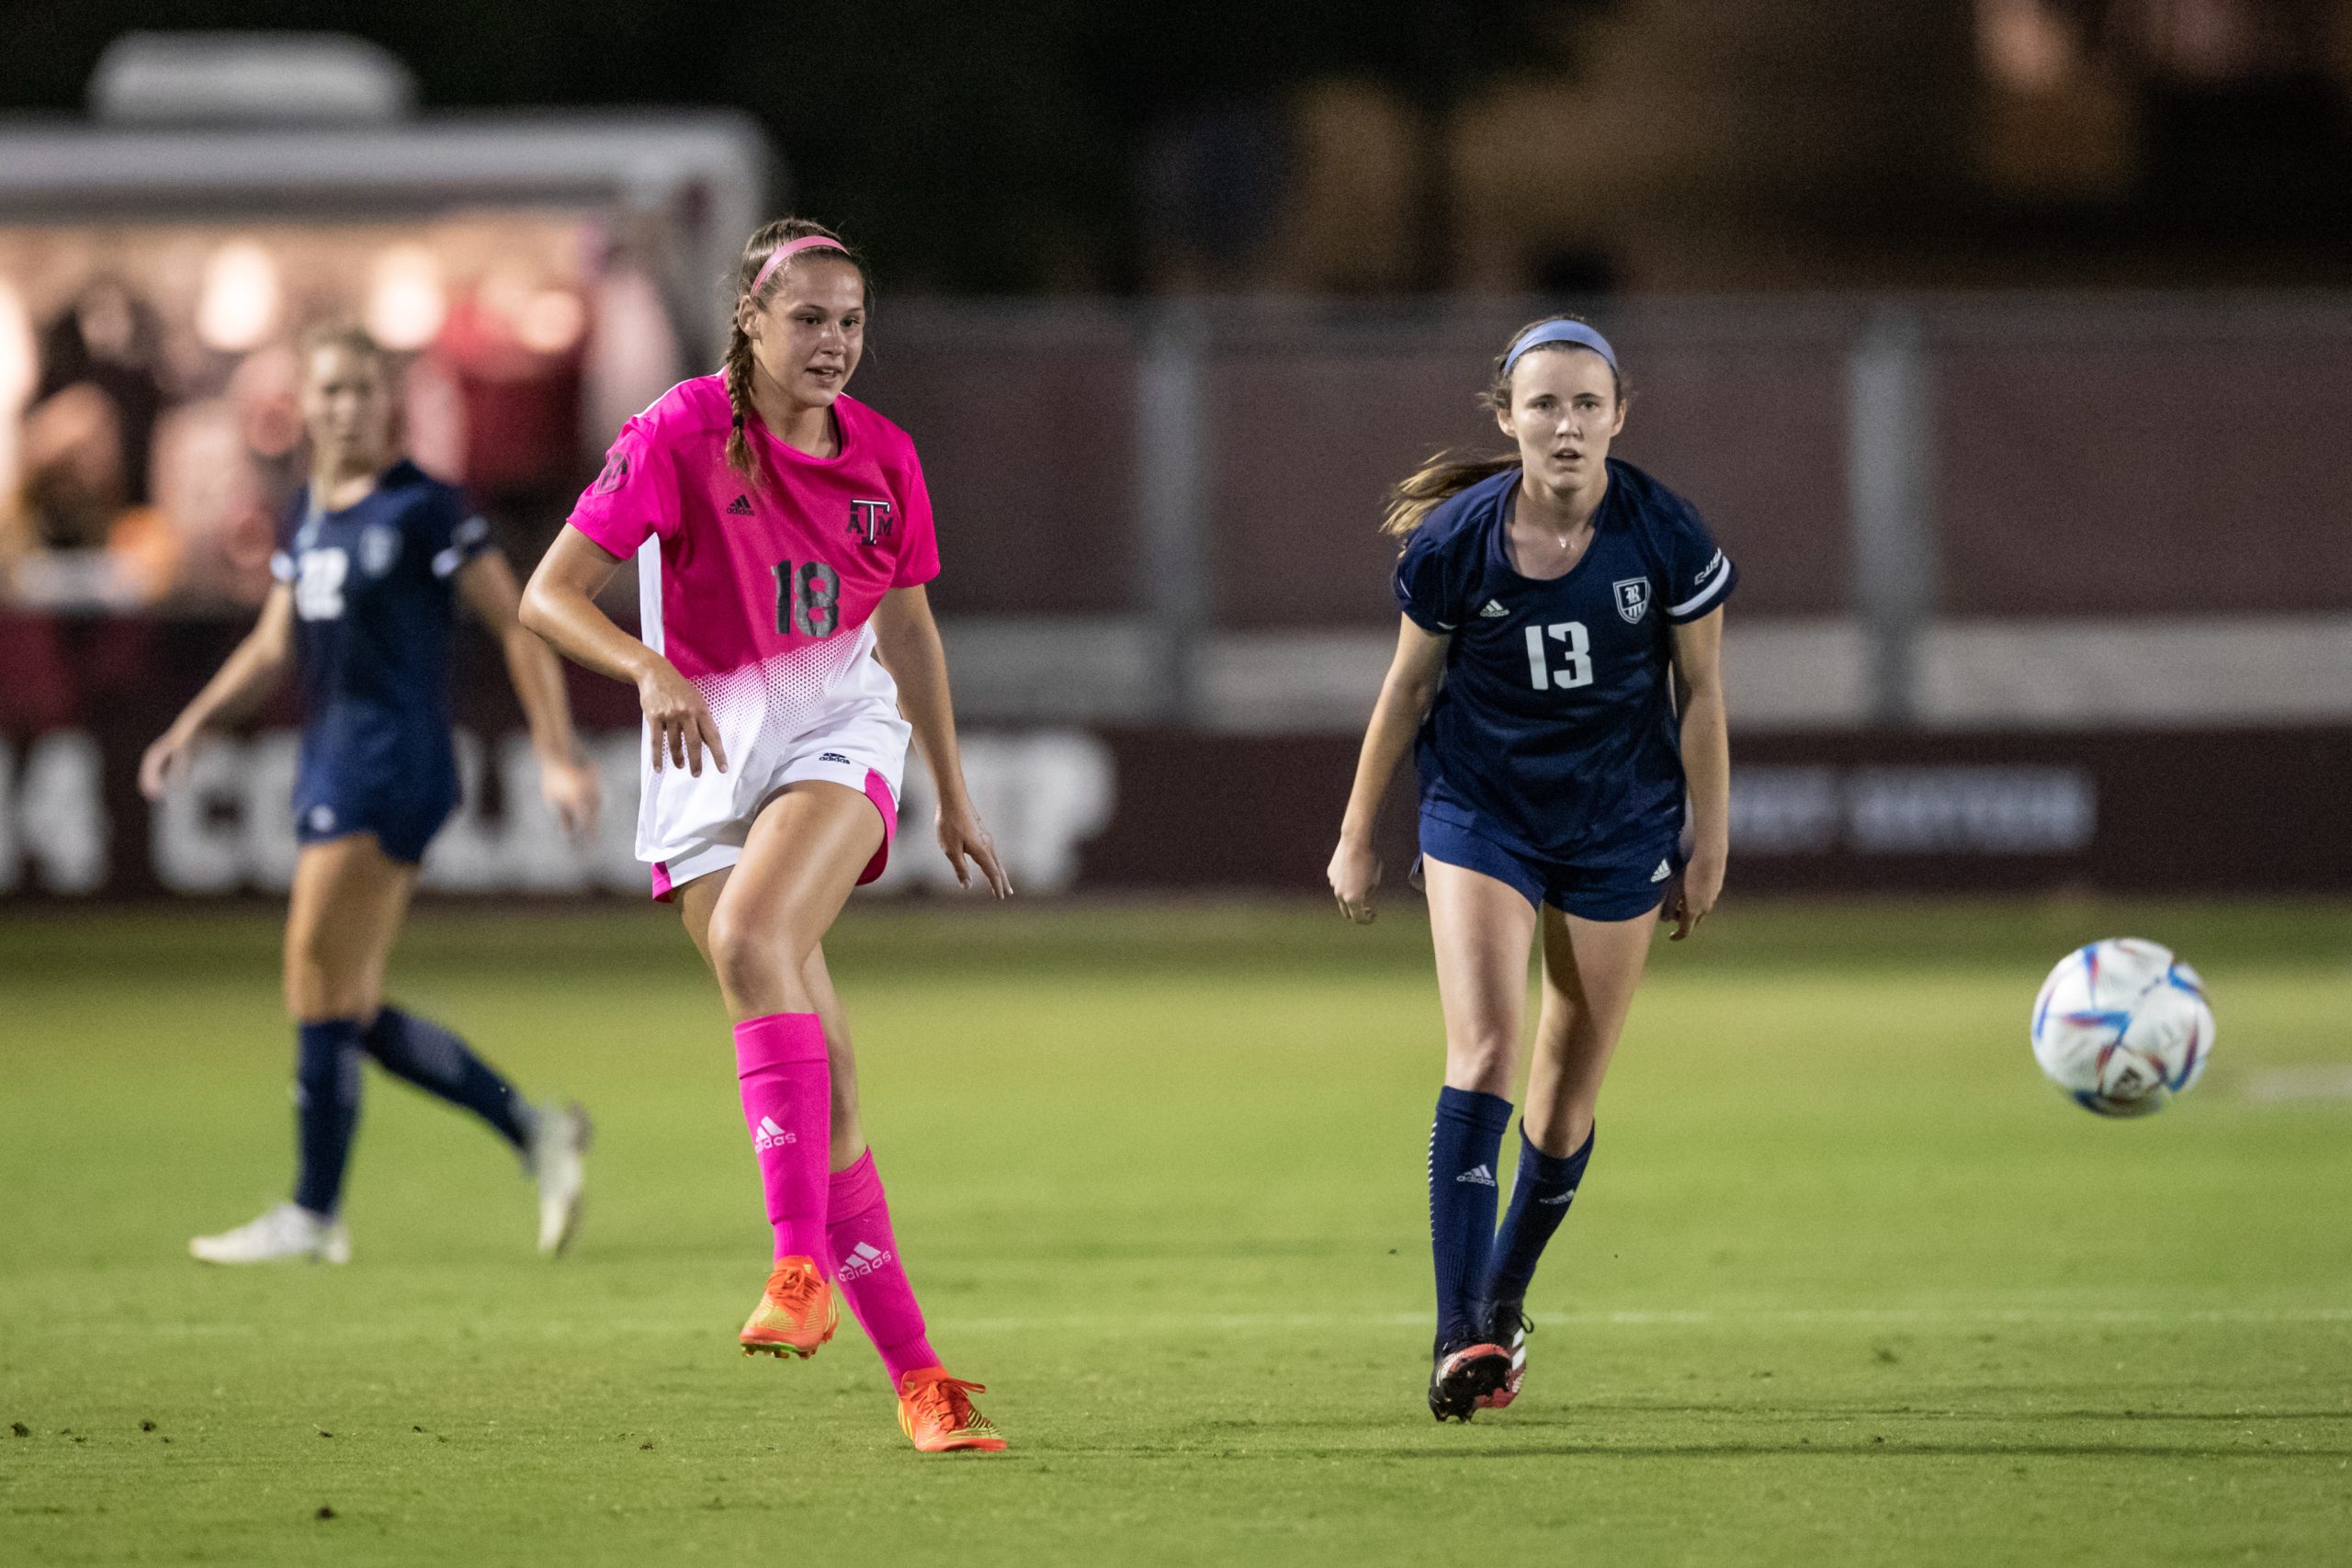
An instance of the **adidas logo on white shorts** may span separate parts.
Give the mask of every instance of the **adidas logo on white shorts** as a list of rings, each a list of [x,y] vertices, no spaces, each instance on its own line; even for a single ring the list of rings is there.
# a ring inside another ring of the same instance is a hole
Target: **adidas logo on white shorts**
[[[754,1136],[755,1150],[765,1150],[775,1147],[797,1144],[797,1136],[775,1122],[771,1117],[763,1116]]]
[[[1497,1181],[1488,1165],[1482,1165],[1464,1172],[1456,1177],[1457,1183],[1467,1183],[1496,1187]]]
[[[860,1241],[848,1258],[840,1260],[837,1271],[838,1278],[845,1280],[857,1279],[890,1262],[894,1255],[888,1251],[875,1247],[870,1243]]]

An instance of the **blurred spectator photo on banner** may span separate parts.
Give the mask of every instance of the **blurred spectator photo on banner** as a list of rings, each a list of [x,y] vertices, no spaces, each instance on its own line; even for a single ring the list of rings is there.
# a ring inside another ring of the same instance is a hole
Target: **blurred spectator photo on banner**
[[[24,610],[209,615],[252,608],[265,595],[273,530],[303,473],[290,345],[302,328],[327,320],[356,319],[404,360],[406,438],[430,473],[464,484],[522,559],[537,557],[617,421],[659,394],[682,371],[678,339],[650,282],[600,221],[491,212],[395,225],[0,227],[0,604]]]

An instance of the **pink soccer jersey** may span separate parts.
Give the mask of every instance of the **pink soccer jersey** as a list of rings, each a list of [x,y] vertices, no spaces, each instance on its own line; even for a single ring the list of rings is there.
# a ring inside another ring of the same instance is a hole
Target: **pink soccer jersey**
[[[706,763],[702,778],[645,755],[637,839],[639,858],[659,863],[692,851],[719,825],[749,823],[796,748],[837,728],[881,719],[903,739],[895,683],[875,657],[870,617],[887,591],[929,581],[940,570],[931,505],[913,442],[890,421],[844,394],[834,404],[841,451],[819,459],[777,440],[755,422],[749,432],[763,469],[757,485],[728,466],[724,449],[733,416],[721,377],[684,380],[625,426],[568,522],[614,556],[639,559],[641,636],[696,687],[712,712],[729,761],[725,776]],[[900,780],[895,767],[886,779],[895,796]]]

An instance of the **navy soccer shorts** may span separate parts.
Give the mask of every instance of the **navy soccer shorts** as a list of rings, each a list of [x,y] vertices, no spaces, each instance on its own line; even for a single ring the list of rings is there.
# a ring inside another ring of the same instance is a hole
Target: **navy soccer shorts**
[[[1485,874],[1510,885],[1538,908],[1547,903],[1578,918],[1604,921],[1625,920],[1645,915],[1660,906],[1672,879],[1683,864],[1679,824],[1672,831],[1634,835],[1559,862],[1535,856],[1475,826],[1424,809],[1419,817],[1419,842],[1423,858]]]
[[[455,793],[437,785],[423,790],[378,787],[371,789],[352,788],[347,784],[340,787],[307,787],[298,791],[293,804],[297,840],[306,846],[359,833],[372,833],[388,858],[408,864],[421,863],[428,844],[457,807]]]

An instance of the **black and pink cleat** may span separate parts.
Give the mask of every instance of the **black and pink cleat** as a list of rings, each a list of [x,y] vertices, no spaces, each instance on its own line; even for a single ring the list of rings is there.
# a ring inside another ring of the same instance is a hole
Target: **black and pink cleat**
[[[1510,1368],[1510,1353],[1496,1343],[1478,1341],[1448,1349],[1441,1346],[1434,1355],[1428,1398],[1432,1416],[1442,1423],[1448,1420],[1465,1422],[1503,1385]]]

